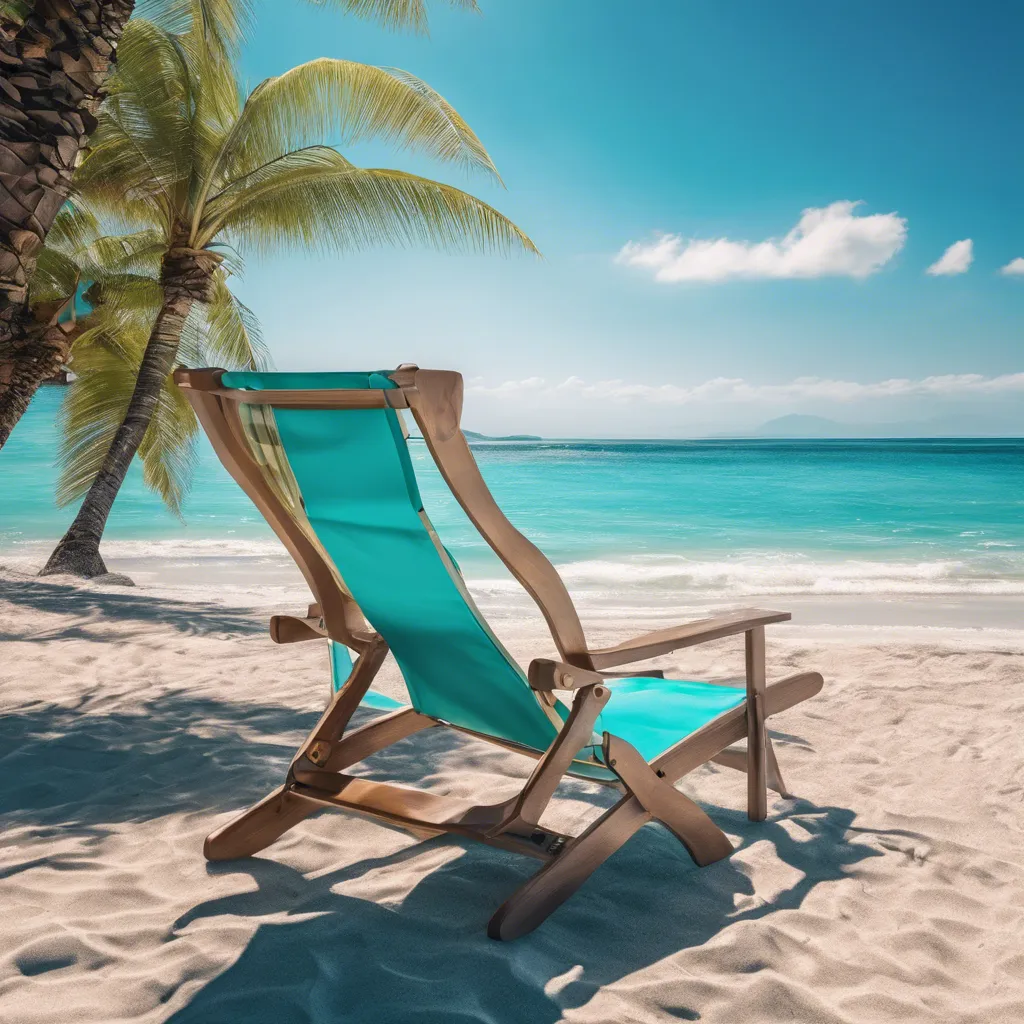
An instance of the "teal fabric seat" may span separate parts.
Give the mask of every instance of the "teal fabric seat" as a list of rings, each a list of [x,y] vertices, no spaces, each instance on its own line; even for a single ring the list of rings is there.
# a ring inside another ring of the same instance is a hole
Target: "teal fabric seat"
[[[723,713],[742,704],[745,699],[745,689],[700,682],[681,681],[644,677],[608,680],[612,695],[598,719],[597,731],[606,731],[622,738],[635,747],[644,758],[649,761],[682,739],[706,725]]]
[[[348,678],[353,668],[353,662],[350,651],[342,644],[333,640],[328,640],[330,655],[330,662],[332,690],[336,692],[342,687]],[[366,693],[360,703],[364,706],[378,710],[389,711],[408,706],[402,702],[370,688]]]
[[[323,409],[264,405],[250,429],[263,432],[257,443],[279,445],[283,456],[276,471],[289,474],[288,487],[297,493],[300,510],[371,626],[385,638],[403,673],[412,707],[426,715],[474,731],[543,751],[552,743],[569,712],[565,704],[546,708],[530,688],[523,672],[496,638],[476,608],[458,570],[425,513],[397,410],[389,408]],[[745,700],[744,690],[701,683],[639,677],[608,681],[613,694],[596,727],[626,739],[648,760]],[[384,373],[264,373],[243,371],[223,373],[221,383],[225,388],[248,390],[390,389],[396,387]],[[331,641],[331,669],[335,689],[344,684],[353,665],[344,645]],[[600,764],[597,744],[581,751],[576,766],[584,774],[607,779],[611,774]],[[370,691],[363,703],[382,710],[402,706],[391,698]]]
[[[412,706],[422,713],[467,729],[544,750],[555,739],[563,716],[544,710],[519,667],[487,626],[425,513],[402,427],[395,409],[316,409],[274,406],[270,415],[307,521],[368,621],[386,640],[403,674]],[[251,390],[390,389],[395,385],[382,373],[279,373],[229,372],[221,377],[223,387]]]

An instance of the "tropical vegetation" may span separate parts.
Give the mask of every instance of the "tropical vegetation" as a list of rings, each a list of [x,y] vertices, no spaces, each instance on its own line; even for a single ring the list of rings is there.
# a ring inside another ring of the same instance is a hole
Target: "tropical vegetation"
[[[0,335],[0,449],[41,382],[53,375],[68,358],[67,337],[62,332],[44,328],[28,314],[30,285],[41,249],[60,209],[71,192],[73,175],[97,122],[96,113],[127,22],[135,9],[167,29],[179,33],[190,30],[201,35],[207,48],[222,58],[231,56],[252,16],[252,0],[97,0],[0,0]],[[386,27],[426,30],[425,0],[308,0],[380,22]],[[453,6],[476,10],[476,0],[447,0]]]
[[[103,307],[159,299],[124,413],[111,438],[105,427],[76,435],[65,451],[89,469],[76,477],[72,493],[94,474],[80,510],[43,570],[92,576],[106,572],[98,547],[113,502],[136,452],[144,449],[150,430],[173,369],[186,353],[181,346],[197,316],[209,324],[230,307],[228,280],[238,250],[262,255],[289,245],[306,252],[349,251],[379,244],[425,243],[444,248],[536,251],[528,238],[496,210],[465,192],[437,181],[393,169],[357,167],[323,139],[349,144],[373,138],[498,177],[495,167],[479,139],[451,106],[426,84],[406,73],[331,59],[318,59],[264,82],[242,100],[231,66],[196,33],[178,35],[145,20],[133,19],[123,33],[119,57],[89,150],[75,177],[76,201],[128,238],[135,261],[154,260],[159,266],[148,279],[128,287],[107,286]],[[81,399],[83,410],[104,408],[107,424],[115,398]],[[110,376],[96,370],[83,376],[83,387],[102,388]],[[122,365],[131,365],[139,346],[124,343]]]
[[[60,414],[62,441],[58,456],[61,473],[57,489],[58,505],[83,499],[100,469],[116,432],[125,417],[151,330],[163,299],[159,276],[162,248],[149,230],[122,236],[104,235],[101,224],[87,211],[68,202],[57,217],[41,255],[33,282],[31,314],[38,320],[45,318],[65,335],[71,348],[75,379],[62,404]],[[180,359],[190,363],[214,363],[229,368],[261,368],[268,363],[257,323],[251,312],[229,290],[224,266],[217,268],[211,302],[198,307],[182,337]],[[144,482],[161,496],[172,512],[179,514],[190,480],[198,428],[193,411],[170,378],[166,378],[155,405],[152,420],[138,450]]]

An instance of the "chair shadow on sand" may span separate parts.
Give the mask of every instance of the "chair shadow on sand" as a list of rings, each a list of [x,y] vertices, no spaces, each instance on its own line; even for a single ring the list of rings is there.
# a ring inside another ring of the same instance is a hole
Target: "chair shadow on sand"
[[[849,843],[842,836],[855,816],[848,810],[796,801],[785,817],[800,816],[810,838],[795,842],[776,819],[747,830],[745,813],[711,809],[730,834],[742,834],[741,847],[763,839],[773,843],[776,855],[801,874],[798,882],[757,906],[737,912],[734,895],[754,893],[750,879],[730,860],[697,870],[676,840],[658,826],[646,826],[537,931],[513,943],[498,944],[485,936],[486,921],[498,903],[528,877],[508,855],[468,844],[461,855],[426,873],[397,908],[338,893],[335,888],[368,872],[398,866],[424,853],[420,844],[310,879],[285,865],[261,857],[207,868],[212,873],[245,873],[256,883],[256,890],[197,905],[174,924],[177,931],[209,918],[295,914],[301,921],[261,924],[238,960],[194,995],[188,1005],[168,1019],[173,1022],[339,1020],[378,1022],[522,1021],[538,1024],[563,1020],[565,1011],[585,1004],[603,987],[685,949],[702,945],[730,924],[798,907],[815,885],[845,877],[852,866],[881,852],[869,846]],[[684,1005],[662,1008],[680,1019],[699,1019],[697,1009]],[[764,965],[752,961],[737,970],[754,973]]]
[[[484,935],[489,914],[527,877],[533,865],[501,851],[444,838],[410,846],[311,878],[273,859],[273,846],[261,857],[207,866],[211,874],[247,874],[256,890],[198,903],[173,924],[176,935],[216,918],[286,916],[297,920],[260,924],[239,959],[192,995],[189,1003],[170,1018],[173,1022],[329,1020],[447,1022],[466,1020],[557,1021],[565,1010],[587,1003],[598,989],[688,947],[700,946],[729,924],[799,907],[814,885],[844,877],[862,860],[881,853],[870,845],[847,841],[855,816],[851,810],[793,800],[767,822],[750,824],[742,811],[708,808],[742,848],[766,840],[797,881],[765,901],[737,909],[736,895],[753,896],[752,882],[734,858],[697,870],[677,840],[658,825],[647,825],[539,930],[514,943],[496,943]],[[73,709],[39,702],[0,718],[0,816],[31,842],[77,835],[92,845],[122,825],[185,812],[221,813],[240,809],[278,784],[295,745],[318,715],[279,706],[203,699],[178,690],[142,703],[138,714],[93,709],[90,699]],[[499,757],[446,730],[433,730],[397,744],[372,760],[373,774],[400,783],[423,782],[423,765],[454,759],[498,771]],[[420,879],[399,904],[384,904],[335,891],[367,874],[402,866]],[[616,800],[616,792],[568,782],[562,792],[601,811]],[[66,858],[36,857],[8,873],[42,863],[67,870],[87,867],[88,851]],[[665,1008],[680,1019],[696,1019],[696,1009]],[[314,832],[324,822],[312,819],[299,828]],[[775,735],[783,745],[803,740]],[[442,843],[451,857],[439,865]],[[125,787],[126,772],[140,781]]]
[[[736,899],[755,896],[752,882],[736,858],[698,870],[677,840],[659,825],[649,825],[613,856],[540,930],[514,943],[496,943],[485,936],[486,921],[497,906],[524,881],[534,866],[513,855],[446,836],[410,846],[310,877],[273,859],[273,847],[259,857],[207,866],[210,874],[244,874],[256,889],[198,904],[174,922],[177,934],[213,919],[276,917],[260,925],[238,960],[194,995],[172,1022],[227,1020],[265,1021],[326,1020],[449,1022],[461,1020],[546,1022],[561,1020],[566,1010],[586,1004],[599,989],[684,949],[702,945],[728,925],[799,907],[816,884],[844,878],[859,862],[882,852],[866,843],[850,842],[855,812],[794,799],[768,822],[749,823],[744,810],[708,808],[742,848],[767,840],[794,882],[766,900]],[[374,775],[401,783],[423,783],[423,766],[455,757],[465,764],[467,742],[446,730],[432,730],[390,748],[370,761]],[[400,902],[387,905],[350,895],[361,876],[397,869],[419,880]],[[613,790],[568,781],[559,792],[603,811],[619,798]],[[668,1010],[680,1019],[698,1019],[696,1009],[683,1005]],[[805,744],[800,737],[775,734],[782,744]],[[472,744],[480,753],[485,771],[488,747]],[[763,965],[751,962],[738,969],[754,973]],[[253,799],[265,791],[250,785]]]

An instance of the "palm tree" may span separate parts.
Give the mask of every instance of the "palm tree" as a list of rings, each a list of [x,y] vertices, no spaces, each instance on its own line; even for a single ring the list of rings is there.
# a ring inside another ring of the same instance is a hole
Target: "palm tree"
[[[70,193],[73,174],[96,123],[96,112],[126,24],[135,9],[175,32],[195,25],[211,48],[231,57],[250,17],[250,0],[49,0],[0,0],[0,185],[0,445],[1,449],[42,381],[53,375],[68,358],[67,338],[58,331],[44,330],[27,314],[29,282],[55,216]],[[425,0],[308,0],[381,22],[385,27],[426,30]],[[476,10],[476,0],[447,0],[451,5]]]
[[[288,244],[307,250],[349,251],[379,244],[427,243],[443,248],[537,252],[533,244],[515,225],[482,201],[452,186],[397,170],[358,167],[320,140],[331,136],[348,143],[372,137],[498,176],[482,143],[452,107],[426,84],[403,72],[330,59],[315,60],[262,83],[241,104],[231,69],[221,62],[204,63],[196,57],[201,49],[145,21],[133,21],[125,31],[116,74],[89,152],[76,177],[76,190],[96,209],[158,235],[162,249],[159,277],[162,299],[124,419],[72,525],[42,570],[92,576],[106,572],[98,547],[113,501],[151,420],[159,396],[178,359],[182,333],[194,307],[209,304],[226,253],[241,247],[264,253]]]
[[[4,126],[0,143],[0,296],[0,444],[1,448],[40,384],[58,370],[68,357],[68,336],[57,329],[45,329],[28,313],[30,281],[50,227],[70,192],[72,177],[81,153],[96,124],[96,110],[124,28],[135,6],[135,0],[3,0],[0,4],[0,122]],[[218,8],[220,41],[231,46],[239,28],[231,0],[194,0],[199,7]],[[173,0],[165,5],[170,18],[181,14],[187,0]]]
[[[119,237],[105,236],[98,221],[87,211],[68,202],[57,217],[40,257],[33,286],[32,315],[56,323],[69,339],[74,380],[61,407],[62,443],[57,457],[62,470],[57,489],[58,505],[82,499],[99,471],[118,427],[125,417],[151,330],[163,300],[158,276],[163,248],[159,235],[149,229]],[[171,511],[180,516],[181,501],[190,483],[198,425],[193,410],[169,378],[160,392],[152,420],[138,449],[145,483],[160,495]],[[216,273],[212,301],[198,308],[181,342],[185,360],[258,370],[268,364],[259,329],[251,312],[230,293],[223,265]]]

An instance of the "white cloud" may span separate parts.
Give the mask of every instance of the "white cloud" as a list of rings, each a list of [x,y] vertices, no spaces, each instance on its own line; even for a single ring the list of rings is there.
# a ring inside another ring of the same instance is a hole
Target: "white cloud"
[[[1024,372],[991,377],[978,374],[937,375],[918,379],[894,378],[876,382],[863,383],[815,377],[802,377],[783,384],[753,384],[740,378],[719,377],[690,387],[671,384],[653,385],[612,380],[589,383],[574,375],[557,384],[549,384],[542,378],[533,377],[522,381],[507,381],[494,387],[487,387],[478,379],[469,383],[467,393],[485,396],[514,396],[521,399],[524,395],[562,401],[569,398],[599,401],[623,402],[640,401],[681,406],[704,402],[791,402],[799,400],[816,399],[838,402],[923,396],[949,398],[1024,393]]]
[[[855,216],[857,202],[837,201],[826,207],[805,209],[796,226],[781,239],[769,239],[763,242],[735,241],[725,238],[684,240],[680,235],[666,234],[651,243],[627,242],[616,256],[619,263],[653,269],[655,280],[663,282],[692,281],[718,282],[730,279],[775,278],[815,278],[829,276],[864,278],[879,270],[904,246],[907,233],[907,221],[895,213]]]
[[[948,276],[966,273],[973,261],[973,241],[969,238],[952,243],[945,251],[940,259],[926,269],[926,273],[933,276]]]
[[[1017,257],[1001,268],[1000,273],[1007,276],[1024,276],[1024,257]]]

